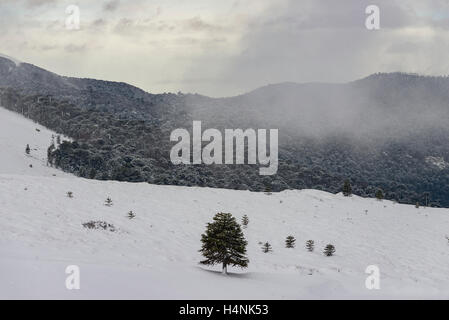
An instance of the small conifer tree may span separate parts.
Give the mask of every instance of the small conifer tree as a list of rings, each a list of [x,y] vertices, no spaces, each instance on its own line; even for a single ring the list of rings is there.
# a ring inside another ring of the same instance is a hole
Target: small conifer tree
[[[271,184],[267,184],[265,187],[265,194],[267,195],[271,195],[272,193],[272,191]]]
[[[312,240],[308,240],[306,243],[306,248],[309,252],[313,252],[314,250],[314,241]]]
[[[349,180],[345,180],[342,191],[343,191],[343,195],[347,197],[351,196],[352,194],[352,188]]]
[[[379,201],[383,199],[384,197],[383,193],[381,189],[377,189],[379,190],[377,191],[375,197],[376,195],[376,197]]]
[[[131,212],[128,212],[128,217],[130,220],[136,217],[136,215],[133,211],[129,211]]]
[[[206,259],[199,263],[206,265],[222,264],[222,272],[227,275],[227,268],[229,265],[244,268],[248,267],[249,261],[246,256],[246,248],[247,244],[240,226],[234,217],[229,213],[217,213],[214,217],[212,223],[208,223],[207,228],[201,239],[202,247],[200,251]]]
[[[288,248],[294,248],[295,246],[296,239],[293,236],[289,235],[291,236],[287,236],[285,243],[287,249]]]
[[[266,242],[264,245],[263,243],[262,250],[264,253],[268,253],[272,251],[272,247],[269,242]]]
[[[249,223],[249,219],[247,215],[245,214],[242,219],[242,224],[245,229],[247,227]]]
[[[113,205],[113,202],[111,198],[109,197],[108,197],[105,202],[105,205],[110,207],[111,206]]]
[[[336,251],[335,247],[331,244],[330,244],[326,245],[326,246],[324,250],[324,255],[327,256],[333,256]]]

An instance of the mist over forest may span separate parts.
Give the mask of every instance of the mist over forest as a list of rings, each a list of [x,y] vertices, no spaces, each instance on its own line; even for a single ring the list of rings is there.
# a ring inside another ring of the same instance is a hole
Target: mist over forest
[[[20,113],[57,132],[71,137],[73,141],[62,142],[49,151],[49,164],[85,178],[176,185],[212,187],[255,191],[311,188],[340,193],[344,180],[350,180],[355,194],[372,197],[380,188],[385,194],[385,198],[404,203],[419,203],[437,206],[449,206],[449,160],[448,125],[449,77],[431,77],[402,73],[380,73],[347,83],[284,83],[269,85],[239,96],[224,98],[211,98],[196,94],[151,94],[125,83],[63,77],[26,63],[17,64],[5,58],[0,58],[0,96],[2,106]],[[279,169],[277,175],[261,177],[258,173],[258,166],[243,165],[173,165],[170,161],[170,132],[177,128],[191,129],[193,120],[202,121],[203,128],[232,129],[279,129]]]

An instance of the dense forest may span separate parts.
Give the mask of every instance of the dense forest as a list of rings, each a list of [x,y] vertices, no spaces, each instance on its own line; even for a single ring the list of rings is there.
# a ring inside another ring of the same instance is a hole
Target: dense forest
[[[245,95],[231,98],[213,99],[194,94],[150,94],[127,84],[87,79],[61,77],[31,65],[14,66],[7,61],[0,61],[0,104],[57,132],[71,138],[52,147],[49,140],[49,164],[84,178],[172,185],[212,187],[256,191],[312,188],[336,193],[341,191],[345,180],[350,180],[353,194],[371,197],[381,188],[385,198],[404,203],[449,207],[449,164],[444,160],[449,158],[448,130],[449,126],[448,93],[448,78],[428,77],[400,74],[376,75],[345,85],[309,85],[287,84],[265,87]],[[258,165],[173,165],[170,160],[170,150],[174,143],[169,140],[171,131],[177,128],[191,129],[193,120],[201,120],[206,128],[279,128],[279,172],[272,176],[259,176]]]

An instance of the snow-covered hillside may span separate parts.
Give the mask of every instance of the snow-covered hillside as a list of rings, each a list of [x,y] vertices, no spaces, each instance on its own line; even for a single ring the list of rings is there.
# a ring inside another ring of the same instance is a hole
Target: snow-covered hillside
[[[47,158],[47,150],[51,143],[53,135],[56,139],[57,134],[36,123],[0,106],[0,145],[1,149],[0,164],[0,174],[14,174],[40,176],[69,176],[63,172],[46,166]],[[30,146],[31,151],[29,155],[24,154],[27,144]]]
[[[449,209],[421,208],[354,196],[349,198],[313,190],[287,191],[270,195],[242,191],[164,186],[85,180],[45,167],[45,155],[52,133],[17,115],[0,108],[0,273],[0,298],[47,298],[76,299],[80,298],[229,299],[368,298],[449,298],[449,244],[445,236],[449,236]],[[230,276],[219,274],[220,267],[206,268],[198,265],[201,233],[216,212],[229,212],[239,219],[246,213],[251,221],[244,231],[248,244],[249,269],[230,269]],[[368,290],[365,286],[365,268],[370,265],[378,265],[381,273],[381,290]],[[65,269],[68,265],[78,265],[81,272],[81,290],[67,290]],[[101,220],[115,225],[116,231],[87,230],[81,225],[91,220]],[[328,242],[336,246],[336,256],[326,257],[321,253]],[[287,235],[296,236],[297,246],[293,249],[285,249],[284,242]],[[261,251],[261,243],[267,241],[273,245],[273,252],[266,254]],[[311,253],[305,249],[305,242],[310,239],[315,241],[315,252]],[[25,146],[28,142],[33,150],[30,156],[25,155]],[[113,200],[113,206],[104,206],[107,196]],[[126,214],[132,210],[137,216],[130,220]],[[73,198],[66,197],[68,191],[73,192]]]

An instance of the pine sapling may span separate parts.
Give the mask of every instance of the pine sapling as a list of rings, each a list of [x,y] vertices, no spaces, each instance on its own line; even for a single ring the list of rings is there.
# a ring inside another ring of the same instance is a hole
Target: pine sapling
[[[242,224],[244,228],[248,228],[247,227],[249,223],[249,219],[247,215],[245,214],[242,219]]]
[[[306,243],[306,248],[309,252],[313,252],[314,250],[314,241],[312,240],[308,240]]]
[[[128,212],[128,217],[130,220],[136,217],[136,215],[133,211],[129,211],[131,212]]]
[[[375,193],[377,194],[375,195],[378,200],[381,201],[384,197],[383,193],[381,189],[377,189],[379,190]]]
[[[291,236],[287,236],[285,243],[287,249],[288,248],[294,248],[295,246],[296,239],[293,236],[289,235]]]
[[[113,205],[113,201],[112,200],[110,197],[108,197],[105,202],[105,205],[109,207]]]
[[[347,197],[351,196],[352,194],[352,188],[349,180],[345,180],[342,191],[343,191],[343,195]]]
[[[268,253],[272,251],[272,245],[271,247],[270,243],[266,242],[262,247],[262,251],[265,253]]]
[[[326,246],[324,250],[324,255],[329,257],[334,255],[334,254],[336,251],[335,247],[331,244],[330,244],[326,245]]]

